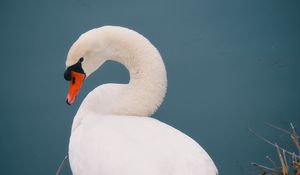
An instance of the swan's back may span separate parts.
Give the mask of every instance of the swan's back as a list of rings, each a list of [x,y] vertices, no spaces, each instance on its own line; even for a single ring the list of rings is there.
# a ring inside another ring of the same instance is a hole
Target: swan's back
[[[216,175],[217,170],[212,160],[202,147],[189,137],[176,129],[157,120],[152,118],[129,116],[102,116],[90,114],[82,120],[80,125],[72,134],[70,141],[69,153],[70,157],[72,170],[74,175],[121,175],[177,175]]]

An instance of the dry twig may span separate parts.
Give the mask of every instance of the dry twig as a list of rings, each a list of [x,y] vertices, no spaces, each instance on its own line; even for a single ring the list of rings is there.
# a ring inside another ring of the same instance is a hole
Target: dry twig
[[[62,170],[64,166],[65,161],[68,159],[68,155],[66,155],[60,164],[60,165],[56,173],[56,175],[60,175]]]
[[[254,166],[261,170],[261,173],[266,175],[272,173],[270,174],[277,175],[288,175],[293,173],[289,171],[292,169],[294,174],[296,175],[300,175],[300,157],[299,152],[300,154],[300,148],[299,137],[297,133],[293,124],[291,122],[290,125],[291,131],[284,129],[269,123],[265,123],[265,124],[286,134],[289,134],[292,140],[298,151],[298,154],[294,153],[296,152],[291,152],[279,146],[274,142],[274,143],[262,136],[253,131],[251,128],[248,128],[250,132],[263,141],[275,147],[278,155],[281,166],[282,167],[278,167],[274,161],[268,156],[265,157],[270,161],[274,168],[270,168],[256,163],[252,163]],[[290,156],[291,163],[289,164],[287,159],[287,155]],[[290,164],[291,168],[289,166]]]

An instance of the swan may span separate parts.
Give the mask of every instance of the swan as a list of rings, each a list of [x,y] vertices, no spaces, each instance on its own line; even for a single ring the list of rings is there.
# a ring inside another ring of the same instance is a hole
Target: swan
[[[217,168],[208,154],[197,142],[178,130],[156,119],[149,117],[155,112],[162,102],[166,93],[167,79],[165,67],[159,52],[144,36],[132,30],[117,26],[105,26],[88,31],[81,35],[71,47],[67,56],[64,78],[71,83],[66,102],[70,105],[74,102],[85,79],[96,70],[107,60],[112,60],[121,63],[128,69],[130,76],[129,84],[116,84],[110,83],[99,86],[89,93],[83,101],[74,117],[69,144],[69,160],[73,175],[129,175],[214,175],[218,174]]]

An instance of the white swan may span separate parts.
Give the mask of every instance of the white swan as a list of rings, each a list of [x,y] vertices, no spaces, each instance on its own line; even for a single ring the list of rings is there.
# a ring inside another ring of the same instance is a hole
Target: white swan
[[[167,83],[166,73],[163,61],[157,49],[145,38],[136,32],[123,27],[111,26],[106,26],[85,32],[72,46],[67,56],[65,78],[70,81],[70,90],[67,99],[67,103],[73,103],[83,81],[107,60],[113,60],[123,64],[130,72],[130,82],[126,84],[105,84],[98,87],[88,94],[81,105],[73,121],[72,130],[69,146],[69,158],[72,171],[74,175],[189,175],[217,175],[217,170],[212,160],[202,147],[192,139],[176,129],[168,125],[150,117],[161,104],[165,95]]]

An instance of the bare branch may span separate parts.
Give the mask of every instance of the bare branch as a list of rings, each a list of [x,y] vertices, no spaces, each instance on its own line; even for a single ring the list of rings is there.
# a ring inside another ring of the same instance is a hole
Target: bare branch
[[[282,153],[283,151],[283,156],[286,167],[288,173],[289,170],[289,167],[287,161],[285,151],[283,149]]]
[[[265,123],[265,124],[272,128],[276,129],[285,133],[289,135],[293,134],[289,131],[285,129],[279,127],[270,123],[266,122]]]
[[[56,175],[60,175],[63,167],[64,167],[64,164],[67,159],[68,159],[68,155],[66,155],[62,161],[56,173]]]
[[[292,123],[290,123],[291,128],[292,130],[292,134],[290,135],[292,139],[292,140],[296,147],[298,151],[299,154],[300,152],[300,150],[299,137],[296,132],[294,127]]]
[[[264,172],[276,173],[280,173],[280,171],[269,167],[258,164],[259,163],[252,162],[251,164],[256,167],[260,169]]]
[[[279,170],[279,169],[276,163],[268,156],[266,156],[266,159],[268,159],[274,167],[274,169]]]
[[[285,163],[282,156],[280,152],[280,150],[277,144],[275,144],[279,158],[282,166],[282,171],[283,175],[288,175],[288,174]]]
[[[295,154],[295,153],[288,151],[285,149],[279,146],[272,142],[260,135],[255,132],[250,128],[247,129],[257,137],[267,143],[271,145],[276,148],[278,147],[279,149],[283,151],[283,150],[288,154],[297,158],[300,159],[300,156]]]

